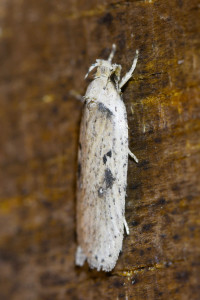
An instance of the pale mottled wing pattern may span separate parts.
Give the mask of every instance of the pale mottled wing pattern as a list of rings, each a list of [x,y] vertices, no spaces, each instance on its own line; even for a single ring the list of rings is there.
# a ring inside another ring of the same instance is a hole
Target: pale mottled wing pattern
[[[78,242],[79,246],[77,254],[77,264],[82,265],[85,259],[89,262],[90,267],[109,271],[115,266],[120,250],[121,252],[124,230],[124,220],[125,200],[127,176],[128,152],[128,131],[124,104],[118,94],[118,109],[120,107],[126,122],[122,123],[118,122],[117,111],[111,111],[106,104],[101,102],[100,99],[85,104],[81,127],[79,150],[78,185],[77,200],[77,226]]]

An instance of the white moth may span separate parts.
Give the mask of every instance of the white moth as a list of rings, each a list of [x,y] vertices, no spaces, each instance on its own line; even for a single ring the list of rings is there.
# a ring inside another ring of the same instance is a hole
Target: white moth
[[[98,270],[111,271],[115,266],[122,247],[125,226],[127,234],[129,234],[129,229],[125,219],[125,202],[127,179],[128,154],[132,156],[137,163],[138,161],[134,154],[131,153],[128,147],[128,129],[126,109],[121,96],[121,89],[131,77],[137,63],[138,55],[137,51],[130,71],[120,80],[121,65],[112,64],[112,60],[116,47],[114,44],[108,60],[97,59],[95,64],[91,65],[86,76],[97,66],[97,70],[94,79],[88,86],[84,99],[85,99],[84,110],[81,124],[78,160],[77,204],[77,232],[78,246],[76,254],[76,265],[82,266],[87,259],[90,267]]]

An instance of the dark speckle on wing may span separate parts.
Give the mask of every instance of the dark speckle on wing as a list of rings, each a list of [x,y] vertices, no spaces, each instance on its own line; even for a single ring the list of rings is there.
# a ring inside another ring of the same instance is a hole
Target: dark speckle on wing
[[[112,156],[112,151],[110,151],[112,150],[108,151],[106,155],[110,157]]]
[[[107,160],[106,155],[104,155],[103,158],[103,163],[106,164]]]
[[[107,190],[108,188],[112,188],[113,184],[115,180],[115,178],[114,178],[112,173],[110,169],[107,168],[105,171],[105,178],[104,176],[105,181]]]
[[[113,114],[104,104],[100,103],[98,105],[98,110],[104,114],[105,114],[107,118],[110,118]]]
[[[111,158],[112,157],[112,151],[111,150],[106,153],[103,157],[103,163],[106,164],[107,161],[107,157],[110,157]],[[106,157],[106,156],[108,156]]]

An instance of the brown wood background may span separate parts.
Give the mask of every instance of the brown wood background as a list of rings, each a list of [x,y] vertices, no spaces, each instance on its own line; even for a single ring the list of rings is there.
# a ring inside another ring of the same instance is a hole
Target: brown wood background
[[[84,0],[0,0],[0,7],[0,282],[0,299],[4,300],[123,299],[127,300],[156,299],[200,299],[200,22],[200,2],[196,0],[155,0],[148,1]],[[76,246],[75,223],[75,185],[78,136],[82,105],[70,93],[84,94],[88,82],[83,80],[89,66],[97,58],[107,58],[113,42],[117,44],[117,51],[114,61],[123,65],[123,74],[130,68],[137,47],[141,53],[134,76],[124,89],[124,98],[128,114],[130,147],[140,160],[139,164],[129,161],[126,215],[131,235],[124,238],[123,251],[113,272],[106,273],[89,270],[86,264],[82,269],[74,266],[74,257]]]

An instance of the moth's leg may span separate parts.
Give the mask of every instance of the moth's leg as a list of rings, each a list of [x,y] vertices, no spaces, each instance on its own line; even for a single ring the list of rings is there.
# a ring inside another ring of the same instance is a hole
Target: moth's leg
[[[83,265],[86,259],[87,258],[83,252],[82,248],[79,246],[77,248],[76,255],[76,259],[75,257],[76,263],[76,265],[80,266],[84,266]]]
[[[136,50],[136,54],[134,59],[133,62],[131,69],[127,72],[123,78],[122,78],[120,83],[119,86],[120,89],[124,86],[131,77],[136,67],[137,62],[138,58],[138,54],[139,52],[140,51]]]
[[[129,150],[131,149],[128,149],[128,154],[134,159],[137,164],[139,161],[135,155]]]
[[[70,90],[70,92],[69,92],[71,96],[72,96],[76,99],[84,103],[85,101],[85,100],[84,96],[83,96],[76,91],[74,90]]]
[[[127,235],[129,235],[129,228],[125,218],[124,219],[124,224]]]

